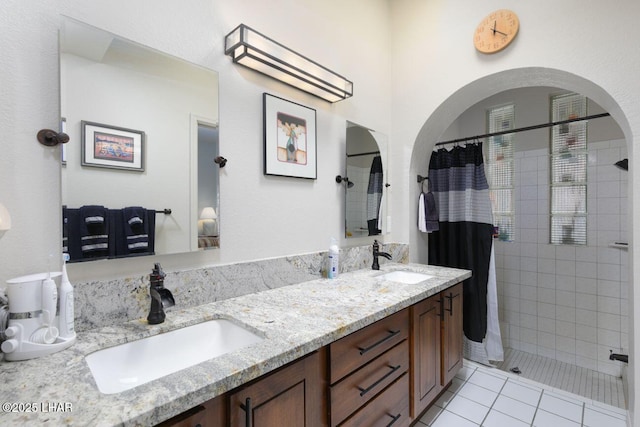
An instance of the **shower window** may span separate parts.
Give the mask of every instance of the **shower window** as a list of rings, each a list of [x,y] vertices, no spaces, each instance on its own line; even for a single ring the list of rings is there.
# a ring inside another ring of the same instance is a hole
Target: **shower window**
[[[550,136],[550,168],[551,172],[550,189],[551,194],[550,203],[550,243],[555,244],[586,245],[587,215],[586,205],[587,185],[587,121],[580,121],[551,127]],[[573,93],[551,96],[551,121],[556,122],[586,116],[587,112],[587,100],[584,96]]]
[[[496,237],[503,241],[514,241],[514,235],[514,160],[514,150],[513,145],[515,133],[487,137],[488,157],[486,163],[486,168],[493,214]],[[514,128],[514,105],[511,104],[493,108],[487,110],[487,133],[503,132]]]

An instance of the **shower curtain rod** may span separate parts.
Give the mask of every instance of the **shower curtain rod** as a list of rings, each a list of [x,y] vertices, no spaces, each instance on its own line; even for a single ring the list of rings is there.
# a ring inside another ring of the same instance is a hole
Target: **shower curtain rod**
[[[369,155],[380,154],[380,151],[373,151],[371,152],[367,152],[355,154],[348,154],[345,156],[349,158],[352,157],[364,156]]]
[[[496,132],[480,135],[450,140],[448,141],[437,142],[435,146],[443,145],[453,143],[464,142],[474,140],[478,140],[490,137],[533,130],[580,121],[588,120],[610,116],[610,113],[602,113],[583,117],[564,120],[519,128]]]

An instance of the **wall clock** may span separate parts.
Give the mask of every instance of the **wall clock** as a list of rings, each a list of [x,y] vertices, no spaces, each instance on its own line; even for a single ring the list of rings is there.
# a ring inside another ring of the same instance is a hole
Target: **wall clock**
[[[484,18],[478,25],[474,34],[474,45],[478,51],[487,54],[496,53],[507,47],[515,38],[519,29],[519,20],[517,16],[512,10],[502,9],[493,12]]]

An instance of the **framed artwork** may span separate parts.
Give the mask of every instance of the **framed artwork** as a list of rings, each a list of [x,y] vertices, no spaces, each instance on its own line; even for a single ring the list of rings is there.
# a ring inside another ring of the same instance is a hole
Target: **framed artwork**
[[[316,134],[316,110],[269,94],[263,93],[264,113],[264,174],[311,179],[317,179]]]
[[[82,165],[87,166],[135,171],[140,172],[144,171],[144,155],[145,135],[143,131],[129,129],[86,121],[81,121],[82,135]]]

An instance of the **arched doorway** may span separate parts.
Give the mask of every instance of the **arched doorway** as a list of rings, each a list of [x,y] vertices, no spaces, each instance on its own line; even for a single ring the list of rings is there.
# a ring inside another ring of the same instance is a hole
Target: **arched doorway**
[[[431,151],[444,132],[463,112],[476,103],[497,93],[517,88],[547,86],[579,93],[594,101],[611,114],[623,133],[630,159],[633,153],[629,144],[631,132],[625,115],[615,100],[598,85],[579,76],[558,70],[538,68],[525,68],[505,71],[484,77],[468,84],[457,91],[438,107],[426,121],[419,133],[412,152],[410,174],[412,178],[419,174],[424,174]],[[418,232],[413,226],[410,231],[411,261],[427,263],[427,235]],[[417,220],[417,207],[410,209],[410,224],[415,224]],[[633,324],[633,298],[628,298],[628,311],[630,315],[630,324]],[[410,180],[410,194],[418,193],[419,189],[415,179]],[[632,204],[629,199],[628,216],[632,218],[631,208]],[[627,265],[630,273],[633,267],[631,259]],[[632,274],[628,274],[630,284],[632,282]],[[633,400],[633,391],[631,391],[630,399]],[[629,229],[633,229],[630,222]]]

